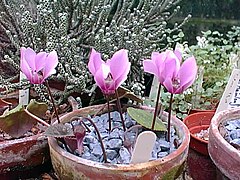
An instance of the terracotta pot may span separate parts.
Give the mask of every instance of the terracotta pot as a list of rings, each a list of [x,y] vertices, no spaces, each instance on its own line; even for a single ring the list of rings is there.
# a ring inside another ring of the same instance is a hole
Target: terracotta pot
[[[191,109],[189,113],[189,115],[192,114],[200,112],[214,112],[215,114],[216,109],[209,110],[195,109]]]
[[[41,165],[50,160],[49,152],[47,142],[47,138],[41,134],[37,134],[39,135],[35,135],[28,137],[21,138],[13,140],[8,140],[0,142],[0,177],[19,177],[20,174],[26,170],[28,170],[40,165]]]
[[[217,167],[222,173],[225,176],[232,180],[239,180],[240,174],[240,152],[231,145],[224,139],[219,130],[219,126],[227,121],[235,119],[240,118],[240,109],[238,108],[236,109],[227,110],[217,113],[213,118],[210,126],[209,135],[209,141],[208,148],[209,154],[214,163]]]
[[[190,175],[193,179],[202,180],[209,179],[207,180],[212,180],[216,179],[216,170],[215,166],[211,160],[209,156],[207,147],[208,145],[208,141],[206,141],[195,136],[194,134],[206,129],[210,126],[210,124],[211,120],[214,115],[214,111],[211,112],[207,111],[206,112],[202,111],[202,112],[193,113],[186,117],[183,121],[184,123],[188,128],[190,132],[191,137],[190,138],[190,148],[188,157],[187,161],[189,173]]]
[[[207,112],[202,111],[204,112],[200,112],[191,114],[184,119],[183,121],[184,123],[188,128],[190,132],[191,137],[190,142],[190,148],[191,148],[200,153],[204,155],[208,155],[208,151],[207,147],[208,145],[208,141],[201,139],[195,136],[194,134],[200,132],[201,130],[205,130],[209,128],[211,120],[214,115],[214,112],[210,112],[206,111]]]
[[[180,175],[182,171],[187,157],[188,151],[189,146],[190,136],[189,132],[186,126],[181,121],[174,117],[172,119],[172,124],[176,127],[177,131],[183,140],[181,145],[177,150],[165,157],[160,159],[144,163],[135,164],[127,165],[114,165],[106,163],[101,163],[95,162],[81,158],[67,152],[60,147],[55,139],[51,137],[48,138],[52,163],[55,170],[60,179],[68,180],[77,179],[96,179],[100,180],[113,179],[148,179],[174,179]],[[73,117],[77,115],[82,114],[81,115],[95,112],[102,108],[102,105],[95,105],[97,106],[88,107],[77,110],[69,113],[60,119],[64,122],[69,121]]]
[[[35,168],[40,166],[44,164],[44,167],[50,161],[49,148],[48,150],[47,138],[42,134],[38,134],[32,136],[19,138],[12,140],[6,140],[0,141],[0,180],[7,179],[15,179],[33,177],[41,172],[42,172],[43,168],[39,169]],[[5,102],[11,103],[14,108],[18,103],[18,91],[12,93],[6,98],[0,102],[0,111],[1,113],[8,107]],[[35,174],[26,171],[31,170]]]

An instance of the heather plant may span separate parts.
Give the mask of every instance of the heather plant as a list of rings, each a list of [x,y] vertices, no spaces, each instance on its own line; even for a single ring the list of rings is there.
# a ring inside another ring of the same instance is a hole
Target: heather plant
[[[0,0],[1,20],[1,26],[5,31],[14,47],[18,51],[7,51],[1,63],[11,68],[15,77],[9,79],[5,72],[1,77],[1,85],[8,86],[8,92],[20,87],[20,85],[10,83],[10,81],[18,76],[19,70],[18,50],[22,46],[34,48],[37,51],[49,51],[56,50],[59,57],[59,62],[56,75],[51,76],[50,80],[64,81],[64,91],[53,94],[59,105],[72,92],[77,92],[81,94],[87,94],[92,97],[90,103],[94,101],[95,87],[92,77],[87,68],[87,63],[90,50],[93,47],[102,54],[104,59],[109,59],[117,49],[128,49],[130,54],[131,70],[128,78],[123,85],[139,95],[143,95],[144,87],[144,73],[142,69],[142,59],[148,57],[152,51],[159,51],[173,45],[182,35],[181,30],[181,26],[187,21],[188,17],[178,24],[170,25],[170,21],[180,8],[177,4],[181,1],[167,0],[154,0],[146,1],[142,0],[136,1],[131,0],[117,1],[103,1],[86,0],[82,1],[74,0],[35,0],[30,1],[16,0]],[[34,88],[43,101],[48,101],[46,94],[46,88],[42,85],[35,85]],[[0,92],[3,94],[7,92]]]

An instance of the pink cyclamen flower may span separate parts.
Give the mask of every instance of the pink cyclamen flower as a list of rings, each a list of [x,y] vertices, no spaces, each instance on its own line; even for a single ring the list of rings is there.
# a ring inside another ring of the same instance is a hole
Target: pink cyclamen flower
[[[123,49],[119,50],[120,51],[115,52],[111,59],[108,59],[105,63],[101,58],[101,54],[93,49],[92,49],[89,60],[88,67],[90,71],[93,75],[96,83],[100,88],[104,94],[114,94],[116,89],[127,79],[127,76],[130,70],[130,63],[128,58],[128,54],[127,50]]]
[[[151,60],[145,60],[143,63],[144,68],[145,72],[147,72],[153,74],[158,77],[160,83],[165,86],[165,87],[168,91],[169,92],[173,94],[180,94],[190,86],[191,86],[195,79],[197,74],[197,66],[195,58],[192,56],[187,59],[181,64],[182,57],[180,52],[177,50],[173,51],[167,50],[165,52],[159,53],[156,52],[152,53],[152,57]]]
[[[177,50],[175,54],[175,52],[168,50],[165,51],[161,53],[157,52],[152,52],[151,59],[152,60],[144,60],[143,63],[144,71],[155,75],[158,79],[161,84],[163,84],[164,80],[164,77],[170,75],[170,74],[175,75],[176,75],[176,67],[180,68],[181,56],[181,54]]]
[[[21,53],[20,62],[20,66],[21,70],[26,76],[29,81],[33,84],[39,84],[43,83],[45,79],[56,72],[56,70],[55,69],[58,63],[58,57],[56,51],[53,51],[49,53],[43,52],[36,53],[33,49],[29,48],[21,47],[20,51]]]

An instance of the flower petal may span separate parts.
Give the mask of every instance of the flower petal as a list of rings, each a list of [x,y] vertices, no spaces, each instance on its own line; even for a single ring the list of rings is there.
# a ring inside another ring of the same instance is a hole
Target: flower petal
[[[163,63],[165,60],[167,56],[166,57],[167,53],[165,52],[160,52],[162,53],[154,52],[151,54],[151,58],[154,63],[155,63],[159,70],[159,68],[162,68]]]
[[[181,88],[182,86],[182,91],[186,90],[189,86],[191,86],[195,79],[197,74],[197,66],[195,58],[193,56],[184,61],[179,71],[180,85]]]
[[[96,71],[100,68],[101,64],[104,63],[102,59],[101,58],[101,54],[98,52],[94,50],[96,49],[92,49],[90,56],[90,58],[88,64],[89,71],[95,76]]]
[[[46,62],[45,66],[43,70],[43,80],[50,76],[51,75],[57,71],[55,69],[58,63],[58,59],[57,52],[55,51],[53,51],[49,53],[46,58]]]
[[[40,52],[36,55],[35,60],[36,70],[37,72],[43,69],[46,63],[46,61],[47,53],[45,52]]]
[[[143,63],[143,67],[145,72],[152,74],[154,74],[157,78],[158,76],[158,70],[156,65],[153,60],[144,60]]]
[[[100,68],[102,69],[104,79],[108,78],[108,76],[111,72],[110,73],[110,68],[107,64],[103,63]]]
[[[178,59],[181,64],[182,58],[182,53],[180,49],[176,49],[175,48],[174,53]]]
[[[25,59],[32,71],[35,71],[36,69],[35,60],[36,54],[34,50],[28,47],[29,48],[26,48],[24,56]]]
[[[94,79],[96,83],[100,88],[103,92],[107,90],[105,83],[105,80],[103,74],[102,68],[99,69],[99,70],[95,72]]]
[[[173,79],[174,76],[175,78],[178,72],[180,67],[180,63],[178,59],[172,51],[171,52],[169,51],[167,55],[167,57],[163,64],[164,64],[164,65],[161,75],[162,80],[160,81],[164,81],[164,79],[168,78]]]
[[[130,70],[131,63],[129,61],[126,66],[125,72],[120,76],[116,79],[115,80],[115,89],[117,89],[127,78],[128,73]]]
[[[32,84],[41,84],[42,82],[42,80],[40,80],[39,75],[35,72],[33,72],[32,77],[30,81]]]
[[[118,79],[118,81],[120,81],[122,80],[118,78],[125,78],[129,72],[130,70],[130,65],[128,57],[128,51],[124,49],[118,50],[120,51],[115,52],[111,59],[106,62],[110,67],[111,74],[113,78],[114,81]]]
[[[20,67],[21,71],[25,74],[28,80],[31,80],[32,74],[31,75],[31,70],[26,60],[25,59],[25,53],[26,49],[25,47],[21,47],[20,50],[20,55],[21,53],[20,58]]]
[[[164,85],[168,92],[174,94],[174,90],[173,85],[171,78],[167,77],[168,78],[164,79],[163,85]]]

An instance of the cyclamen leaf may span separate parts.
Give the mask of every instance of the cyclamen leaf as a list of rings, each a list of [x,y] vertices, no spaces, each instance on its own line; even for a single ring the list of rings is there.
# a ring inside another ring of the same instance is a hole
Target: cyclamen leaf
[[[22,105],[18,105],[17,107],[7,112],[0,116],[0,129],[1,129],[12,137],[14,138],[18,138],[22,136],[36,124],[37,122],[34,118],[30,117],[24,110],[24,108]],[[28,111],[37,116],[41,118],[42,118],[45,113],[47,110],[47,105],[44,103],[39,103],[34,100],[32,100],[27,107]]]
[[[52,125],[46,129],[45,133],[44,133],[46,136],[60,138],[70,136],[74,136],[73,130],[72,130],[71,126],[69,126],[65,124],[59,123],[61,124],[56,124]]]
[[[136,121],[141,125],[146,128],[151,129],[153,117],[154,116],[153,113],[146,111],[147,110],[138,109],[130,107],[127,110],[129,116]],[[166,127],[162,121],[157,117],[156,116],[156,120],[154,130],[159,131],[165,131],[167,130]]]

